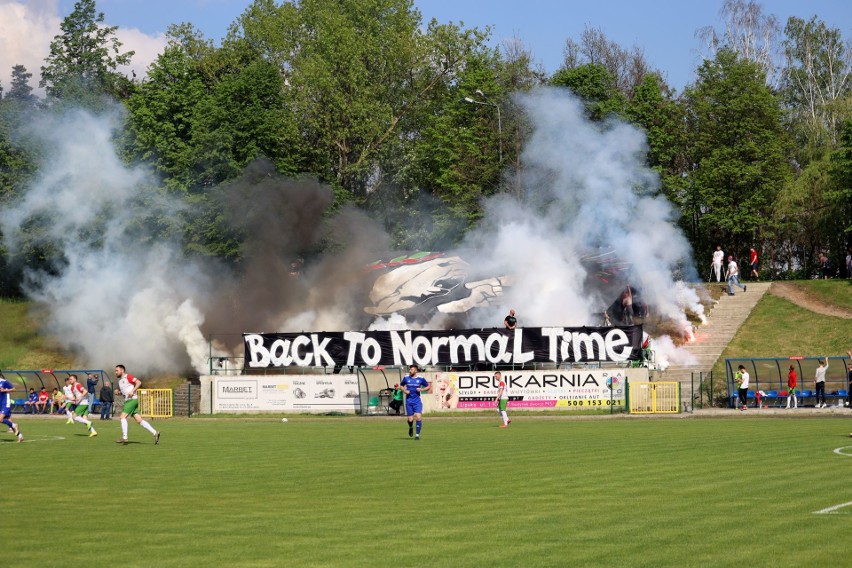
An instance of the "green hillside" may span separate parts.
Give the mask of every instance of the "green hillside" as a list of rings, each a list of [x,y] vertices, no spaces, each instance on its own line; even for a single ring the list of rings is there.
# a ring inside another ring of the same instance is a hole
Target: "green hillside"
[[[731,341],[713,369],[714,376],[725,377],[724,362],[725,358],[748,357],[770,357],[844,355],[852,346],[852,320],[820,314],[799,306],[787,300],[768,293],[760,301]],[[843,280],[802,281],[794,283],[810,295],[826,304],[848,309],[852,304],[852,282]]]

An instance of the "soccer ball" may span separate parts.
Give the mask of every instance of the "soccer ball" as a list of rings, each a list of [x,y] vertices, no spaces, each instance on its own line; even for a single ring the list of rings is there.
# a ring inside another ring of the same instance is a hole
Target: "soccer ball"
[[[285,417],[281,419],[281,422],[285,423],[288,422],[288,418]]]

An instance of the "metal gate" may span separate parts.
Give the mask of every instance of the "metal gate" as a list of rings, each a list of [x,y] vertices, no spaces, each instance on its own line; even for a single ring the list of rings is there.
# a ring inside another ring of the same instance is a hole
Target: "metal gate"
[[[141,389],[138,391],[139,397],[139,407],[141,415],[154,418],[169,418],[173,416],[173,398],[171,389]]]
[[[628,386],[629,412],[633,414],[678,413],[680,408],[680,382],[629,382]]]

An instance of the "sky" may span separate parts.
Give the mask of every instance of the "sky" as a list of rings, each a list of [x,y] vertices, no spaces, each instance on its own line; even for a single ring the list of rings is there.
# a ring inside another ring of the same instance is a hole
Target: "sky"
[[[628,49],[637,46],[643,50],[649,63],[661,71],[671,86],[680,91],[694,80],[694,71],[701,61],[702,47],[694,32],[705,26],[722,27],[719,12],[723,0],[643,0],[574,1],[570,0],[414,0],[426,23],[433,18],[440,22],[463,22],[466,27],[491,27],[493,45],[518,37],[523,42],[546,72],[553,74],[561,65],[566,38],[578,39],[586,26],[601,28],[607,38]],[[97,8],[104,13],[106,24],[119,26],[119,36],[126,48],[137,51],[132,68],[141,77],[164,45],[164,32],[170,24],[189,21],[217,43],[226,35],[228,27],[252,1],[248,0],[98,0]],[[51,39],[58,34],[60,21],[73,10],[74,0],[0,0],[0,84],[7,86],[12,65],[23,63],[37,80],[38,69],[48,52]],[[830,26],[839,28],[847,38],[852,37],[852,2],[844,0],[763,0],[764,13],[776,15],[782,27],[789,16],[807,19],[815,14]]]

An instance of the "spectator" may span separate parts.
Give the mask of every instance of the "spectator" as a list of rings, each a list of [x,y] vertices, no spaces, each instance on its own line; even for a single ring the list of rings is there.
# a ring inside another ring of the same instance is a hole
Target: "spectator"
[[[504,321],[504,325],[507,330],[513,330],[516,328],[517,320],[515,316],[515,310],[510,308],[509,314],[505,317]]]
[[[819,279],[828,279],[830,276],[830,262],[827,256],[823,252],[819,256]]]
[[[714,273],[716,277],[717,282],[721,282],[722,271],[722,267],[724,259],[724,253],[721,248],[718,244],[713,254],[712,258],[711,267],[711,281]]]
[[[749,262],[751,268],[751,272],[750,274],[755,280],[759,279],[758,266],[758,255],[754,247],[750,247]]]
[[[633,307],[633,294],[629,283],[621,296],[622,310],[623,315],[622,319],[625,324],[630,325],[634,324],[633,318],[634,314]]]
[[[50,410],[51,414],[60,414],[65,405],[65,397],[63,393],[58,388],[54,388],[51,398],[51,408]]]
[[[847,364],[847,380],[848,386],[846,406],[852,406],[852,348],[846,352],[849,356],[849,361]]]
[[[826,408],[825,397],[825,377],[828,366],[828,360],[826,356],[823,360],[819,361],[819,365],[815,373],[816,408]]]
[[[733,256],[728,256],[728,265],[725,276],[728,284],[728,295],[733,296],[734,292],[733,288],[735,285],[743,289],[745,293],[747,290],[747,286],[741,284],[739,280],[739,271],[737,262],[734,260]]]
[[[846,278],[852,278],[852,247],[847,248],[847,254],[845,259],[846,269]]]
[[[749,386],[750,378],[743,365],[739,365],[737,375],[739,402],[740,400],[741,410],[747,410],[747,395]]]
[[[792,400],[794,409],[797,408],[797,399],[796,394],[797,380],[797,376],[793,365],[790,365],[788,375],[788,392],[787,403],[786,408],[789,409],[791,400]]]
[[[395,384],[393,388],[392,395],[392,399],[390,403],[389,402],[389,407],[394,410],[397,416],[401,415],[400,414],[403,401],[403,392],[400,387],[399,384]]]
[[[113,403],[114,403],[114,393],[111,387],[111,383],[106,380],[100,390],[99,397],[101,406],[100,409],[100,420],[111,420]]]
[[[38,401],[38,395],[35,391],[34,388],[30,388],[28,393],[27,398],[24,403],[24,414],[36,414],[36,404]]]
[[[86,386],[88,393],[88,400],[89,408],[91,411],[94,407],[95,399],[95,390],[99,381],[98,377],[91,373],[87,374]]]
[[[36,406],[40,413],[44,413],[47,411],[50,400],[50,395],[43,385],[38,393],[38,398]]]

